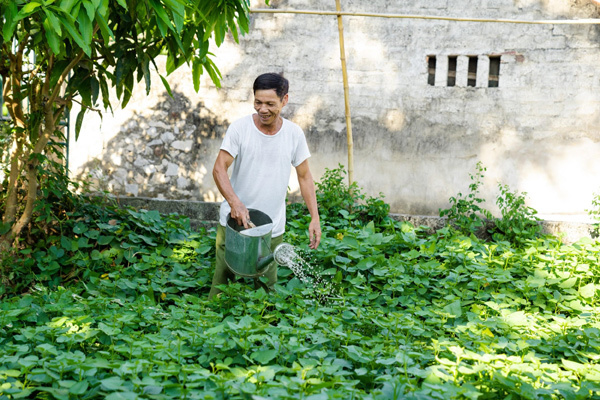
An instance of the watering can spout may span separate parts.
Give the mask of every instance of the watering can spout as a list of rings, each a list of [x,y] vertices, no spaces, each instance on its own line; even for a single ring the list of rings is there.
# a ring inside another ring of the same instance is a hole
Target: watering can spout
[[[270,254],[266,256],[261,258],[257,261],[257,265],[256,269],[259,271],[262,270],[268,266],[274,259],[274,254]]]
[[[289,261],[289,256],[293,249],[292,245],[286,243],[278,244],[272,253],[264,257],[260,258],[257,262],[257,270],[261,270],[269,265],[273,261],[282,266],[286,266]]]

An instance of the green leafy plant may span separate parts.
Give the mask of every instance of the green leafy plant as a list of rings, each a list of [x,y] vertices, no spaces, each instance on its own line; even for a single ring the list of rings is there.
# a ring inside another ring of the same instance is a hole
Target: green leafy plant
[[[537,211],[531,207],[527,206],[525,200],[526,192],[519,193],[516,191],[512,192],[508,186],[498,183],[498,187],[500,191],[496,201],[501,213],[501,217],[494,219],[494,226],[490,231],[494,236],[494,240],[507,240],[516,243],[522,243],[523,241],[535,239],[540,236],[542,228],[539,223],[540,219],[536,217]]]
[[[598,285],[600,242],[585,238],[567,245],[551,235],[516,243],[505,240],[487,242],[447,227],[430,234],[408,223],[391,220],[356,223],[341,212],[323,227],[323,238],[318,250],[301,253],[324,284],[334,282],[334,289],[327,297],[301,280],[287,268],[280,267],[278,284],[273,292],[256,291],[242,280],[231,283],[218,298],[208,300],[214,250],[214,230],[193,231],[185,219],[144,210],[120,209],[95,201],[75,203],[59,237],[25,248],[21,262],[33,258],[39,265],[50,266],[54,260],[60,268],[44,271],[49,280],[40,280],[17,294],[5,294],[0,300],[0,398],[112,399],[147,398],[166,399],[225,398],[239,400],[251,398],[290,399],[304,398],[381,399],[584,399],[600,397],[600,329]],[[296,214],[291,206],[285,240],[299,245],[306,228],[303,214]],[[64,280],[65,267],[81,264],[77,279]]]
[[[592,201],[592,208],[587,210],[586,211],[590,217],[592,217],[596,222],[592,224],[591,234],[593,238],[598,238],[600,235],[600,193],[594,193]]]
[[[351,213],[359,209],[360,202],[365,198],[355,181],[349,187],[346,181],[346,171],[341,164],[336,168],[332,169],[326,168],[319,182],[316,183],[316,189],[317,199],[319,206],[319,212],[325,216],[337,218],[341,209]]]
[[[352,182],[349,186],[346,182],[346,171],[343,165],[339,164],[337,168],[331,169],[326,168],[324,173],[320,181],[316,183],[316,189],[317,201],[319,205],[319,212],[325,219],[336,220],[340,215],[344,216],[346,220],[361,223],[367,223],[370,221],[380,222],[387,218],[390,210],[389,205],[383,201],[383,194],[380,193],[379,197],[366,196],[356,182]]]
[[[467,234],[474,234],[481,231],[486,224],[486,220],[492,219],[491,213],[480,205],[485,202],[485,199],[478,197],[480,188],[483,184],[484,173],[486,169],[480,161],[476,165],[476,172],[470,175],[469,193],[466,196],[459,192],[457,196],[449,198],[450,208],[446,209],[440,209],[439,213],[440,217],[447,217],[449,222],[460,231]]]

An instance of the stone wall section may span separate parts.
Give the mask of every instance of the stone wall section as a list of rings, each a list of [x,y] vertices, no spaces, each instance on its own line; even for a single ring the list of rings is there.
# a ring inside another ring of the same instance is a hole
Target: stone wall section
[[[116,126],[117,130],[114,135],[103,135],[100,150],[95,158],[84,163],[77,172],[80,179],[90,176],[99,189],[108,191],[116,195],[142,196],[157,198],[204,200],[215,200],[214,194],[205,198],[198,186],[206,179],[212,180],[208,167],[203,161],[216,154],[228,123],[212,113],[199,101],[193,104],[189,97],[178,90],[173,90],[173,98],[162,92],[151,108],[139,107],[143,102],[138,99],[132,106],[133,110],[130,114],[123,110],[118,111],[119,116],[125,115],[126,119]]]

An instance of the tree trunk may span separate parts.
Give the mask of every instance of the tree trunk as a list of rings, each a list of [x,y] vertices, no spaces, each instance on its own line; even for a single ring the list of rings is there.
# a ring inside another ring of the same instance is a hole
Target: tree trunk
[[[9,231],[0,236],[0,252],[9,250],[14,242],[31,221],[35,204],[38,197],[38,168],[40,161],[38,156],[43,154],[50,139],[54,134],[61,114],[62,106],[55,113],[56,103],[60,98],[60,92],[69,73],[85,53],[82,52],[64,69],[54,87],[50,87],[50,77],[52,73],[53,61],[45,72],[45,80],[43,86],[35,84],[35,76],[29,76],[30,88],[36,92],[30,99],[30,113],[41,110],[43,121],[43,129],[38,133],[40,125],[28,126],[31,121],[27,121],[19,96],[21,89],[24,42],[16,53],[10,56],[11,65],[10,78],[2,93],[16,129],[13,133],[15,146],[11,156],[11,168],[2,222],[12,226]],[[20,212],[19,207],[20,200],[18,193],[20,188],[25,189],[24,208]]]
[[[39,158],[33,156],[42,154],[55,131],[57,121],[54,116],[52,104],[48,103],[44,106],[44,128],[42,134],[36,142],[30,155],[24,152],[21,157],[21,163],[26,163],[27,169],[23,184],[26,184],[26,199],[24,209],[20,217],[12,226],[9,232],[3,236],[0,240],[2,244],[0,248],[12,245],[12,243],[20,234],[24,228],[28,225],[32,218],[35,203],[38,193],[38,177],[37,168],[39,164]],[[17,187],[18,183],[15,184],[15,194]],[[22,174],[18,173],[17,178]],[[24,160],[25,156],[29,160]],[[15,209],[17,204],[14,204]]]
[[[2,219],[2,223],[13,223],[16,217],[18,201],[17,197],[19,177],[21,173],[23,162],[25,135],[25,116],[24,116],[21,103],[15,99],[16,93],[20,93],[20,74],[18,69],[20,62],[16,62],[14,68],[11,68],[11,77],[7,81],[2,94],[6,102],[9,113],[17,129],[13,132],[13,138],[14,148],[11,157],[10,163],[11,167],[9,177],[9,183],[7,189],[7,198],[4,213]]]

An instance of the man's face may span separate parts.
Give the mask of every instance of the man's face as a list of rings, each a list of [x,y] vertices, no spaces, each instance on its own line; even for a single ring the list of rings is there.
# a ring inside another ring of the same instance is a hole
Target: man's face
[[[282,109],[287,104],[288,98],[288,94],[284,95],[283,99],[279,98],[275,90],[268,89],[270,90],[256,90],[254,94],[254,107],[258,115],[261,124],[267,126],[273,125],[277,121]]]

